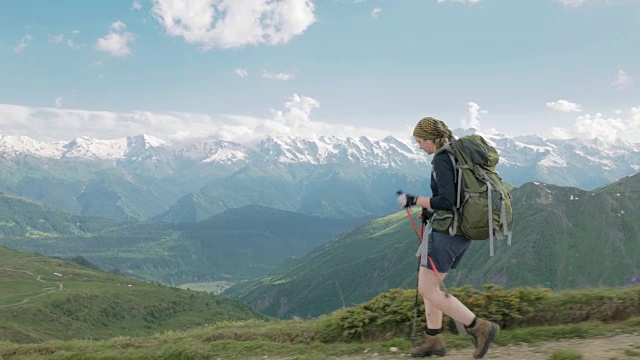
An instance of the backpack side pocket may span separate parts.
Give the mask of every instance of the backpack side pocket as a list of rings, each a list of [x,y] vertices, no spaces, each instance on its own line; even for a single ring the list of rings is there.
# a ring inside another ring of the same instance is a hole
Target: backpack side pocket
[[[433,230],[444,233],[448,233],[450,228],[453,223],[454,217],[453,211],[449,210],[439,210],[434,213],[431,219],[431,226]]]

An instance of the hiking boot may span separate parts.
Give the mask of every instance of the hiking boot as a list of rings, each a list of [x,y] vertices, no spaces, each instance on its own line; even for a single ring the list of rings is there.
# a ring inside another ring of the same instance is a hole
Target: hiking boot
[[[473,338],[475,345],[475,349],[473,355],[474,359],[481,359],[487,352],[491,343],[495,341],[498,332],[500,328],[498,324],[485,320],[477,318],[476,325],[472,328],[468,328],[467,331]]]
[[[432,336],[425,334],[425,340],[421,345],[411,349],[411,357],[426,357],[434,355],[441,356],[445,355],[446,351],[444,341],[441,334],[436,335]]]

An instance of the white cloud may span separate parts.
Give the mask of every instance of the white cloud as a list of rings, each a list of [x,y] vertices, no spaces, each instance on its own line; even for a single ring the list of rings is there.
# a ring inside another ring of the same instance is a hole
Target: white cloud
[[[142,5],[140,1],[136,0],[134,0],[132,4],[131,10],[140,10],[142,9]]]
[[[283,80],[285,81],[290,80],[294,80],[296,76],[292,73],[288,72],[275,73],[269,72],[267,72],[266,71],[262,73],[262,77],[267,79],[274,80]]]
[[[68,38],[66,42],[68,47],[76,49],[82,47],[82,46],[75,43],[74,40]]]
[[[66,34],[61,33],[57,35],[53,35],[48,38],[51,43],[58,44],[64,43],[65,44],[70,48],[76,49],[82,47],[81,45],[76,44],[74,40],[64,35]],[[77,34],[78,32],[79,31],[75,30],[70,33],[73,35]]]
[[[482,0],[437,0],[438,5],[439,4],[447,2],[455,2],[464,4],[468,4],[473,5],[478,3]]]
[[[583,5],[587,0],[556,0],[565,6],[570,7],[579,7]]]
[[[111,24],[111,28],[113,31],[101,38],[97,40],[94,47],[96,50],[108,53],[113,56],[121,56],[130,55],[131,51],[128,44],[135,39],[135,35],[129,32],[118,32],[126,28],[126,24],[120,21],[117,21]]]
[[[14,52],[19,53],[20,53],[25,50],[25,49],[29,43],[33,38],[33,36],[28,34],[24,36],[23,36],[21,40],[18,41],[16,46],[14,48]]]
[[[274,120],[285,125],[286,126],[294,129],[300,127],[300,125],[309,123],[311,111],[315,108],[320,107],[319,101],[309,97],[301,96],[295,93],[285,104],[285,111],[279,111],[273,110],[275,115]]]
[[[553,110],[557,111],[566,112],[580,112],[582,107],[578,104],[564,100],[557,100],[559,101],[551,102],[547,102],[546,105]]]
[[[316,21],[314,13],[315,8],[312,0],[247,0],[241,1],[219,0],[192,0],[187,3],[177,0],[154,0],[152,13],[169,35],[183,37],[188,43],[201,44],[205,50],[216,48],[236,48],[252,45],[264,44],[268,45],[283,44],[288,42],[294,37],[302,34],[312,24]]]
[[[484,128],[481,124],[480,119],[482,115],[486,115],[488,112],[487,110],[483,110],[477,103],[473,102],[467,102],[469,115],[461,120],[460,124],[461,128],[466,129],[472,128],[477,130],[485,134],[496,134],[499,132],[494,128]]]
[[[478,130],[482,129],[481,128],[480,121],[480,115],[488,114],[486,110],[481,110],[481,107],[477,103],[473,102],[468,102],[469,117],[462,120],[461,123],[461,127],[465,129],[470,128],[474,128]]]
[[[372,11],[371,15],[373,19],[377,19],[382,11],[382,9],[377,7],[375,7]]]
[[[3,133],[9,134],[13,129],[9,126],[11,122],[21,122],[33,116],[35,111],[31,108],[23,106],[18,105],[4,104],[0,104],[0,123],[4,127],[8,127],[5,129],[3,129]],[[26,135],[26,133],[19,133],[15,135]]]
[[[248,70],[242,68],[238,68],[234,70],[234,72],[235,74],[242,78],[247,77],[249,75]]]
[[[632,78],[625,72],[621,70],[620,69],[616,78],[611,84],[611,86],[615,89],[624,89],[629,87],[632,83]]]
[[[50,36],[50,42],[56,44],[58,44],[62,42],[65,38],[64,34],[60,34],[56,35]]]
[[[63,101],[65,100],[61,97],[57,97],[55,100],[55,104],[57,108],[61,108],[63,105]]]
[[[294,94],[286,102],[282,110],[271,110],[271,115],[267,118],[231,114],[215,115],[188,113],[156,113],[148,111],[135,111],[123,113],[52,108],[35,108],[13,105],[0,105],[0,127],[5,135],[24,135],[40,140],[54,141],[61,140],[68,141],[76,137],[85,136],[101,139],[111,139],[140,134],[149,134],[170,142],[174,142],[201,139],[217,139],[248,144],[253,144],[267,136],[299,136],[305,138],[313,138],[323,135],[335,135],[356,137],[367,136],[380,139],[390,135],[389,131],[376,129],[325,123],[311,120],[311,111],[320,106],[320,102],[310,97]]]
[[[126,28],[126,24],[121,21],[117,21],[111,24],[111,29],[112,29],[116,31],[121,31],[125,29]]]
[[[581,138],[590,139],[598,137],[607,142],[613,142],[622,139],[633,141],[637,141],[640,135],[640,108],[632,108],[628,113],[617,112],[614,117],[608,118],[599,113],[593,115],[587,114],[577,117],[573,125],[569,128],[554,128],[552,132],[554,137],[565,138]]]
[[[95,49],[99,51],[106,52],[113,56],[121,56],[130,55],[131,53],[128,43],[134,40],[134,34],[128,33],[110,33],[104,37],[97,40],[95,45]]]

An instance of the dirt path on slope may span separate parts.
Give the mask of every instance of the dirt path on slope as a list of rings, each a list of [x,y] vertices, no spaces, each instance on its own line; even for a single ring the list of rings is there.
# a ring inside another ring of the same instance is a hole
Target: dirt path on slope
[[[555,351],[561,349],[570,349],[580,352],[583,356],[582,360],[633,359],[639,359],[640,355],[640,334],[631,335],[627,334],[608,338],[602,338],[571,340],[566,340],[554,342],[541,343],[533,346],[525,345],[521,345],[498,347],[492,347],[483,359],[495,359],[504,360],[508,359],[545,360],[550,359],[551,355]],[[468,360],[472,358],[472,348],[465,349],[457,349],[450,351],[446,358],[451,360],[464,359]]]
[[[51,283],[57,285],[58,287],[49,290],[43,293],[37,295],[31,296],[25,298],[21,301],[16,303],[0,306],[0,308],[5,308],[17,306],[21,305],[31,300],[31,299],[39,297],[50,293],[54,291],[59,291],[63,289],[64,285],[59,282],[49,281],[45,281],[41,279],[42,275],[36,275],[28,271],[11,269],[5,268],[0,268],[0,271],[5,271],[18,272],[25,273],[34,277],[36,277],[37,281],[47,284]]]
[[[549,360],[555,350],[564,349],[569,349],[577,351],[583,355],[582,360],[607,360],[614,359],[619,360],[640,359],[640,332],[635,334],[626,334],[605,338],[569,340],[541,343],[533,345],[492,346],[483,359],[492,360]],[[360,356],[337,357],[336,360],[382,359],[386,360],[399,359],[411,359],[410,354],[399,354],[395,355],[385,354],[364,354]],[[448,350],[447,355],[441,358],[444,360],[471,360],[473,349],[469,348]],[[439,357],[428,357],[427,359],[439,359]]]

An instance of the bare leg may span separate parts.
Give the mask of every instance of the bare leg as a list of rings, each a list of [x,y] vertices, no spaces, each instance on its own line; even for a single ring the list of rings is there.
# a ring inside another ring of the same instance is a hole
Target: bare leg
[[[476,316],[468,308],[452,295],[444,293],[439,287],[440,280],[434,271],[421,266],[419,272],[419,290],[424,299],[427,324],[430,329],[432,324],[434,329],[441,328],[442,324],[442,313],[443,313],[465,325],[470,325]],[[439,274],[443,280],[446,274]]]
[[[425,309],[426,322],[429,329],[442,329],[443,314],[440,310],[433,305],[427,298],[423,296],[424,303]],[[444,280],[446,273],[440,273],[440,279]]]
[[[441,329],[442,327],[443,315],[442,311],[439,310],[434,306],[424,297],[425,312],[427,327],[430,329]]]

